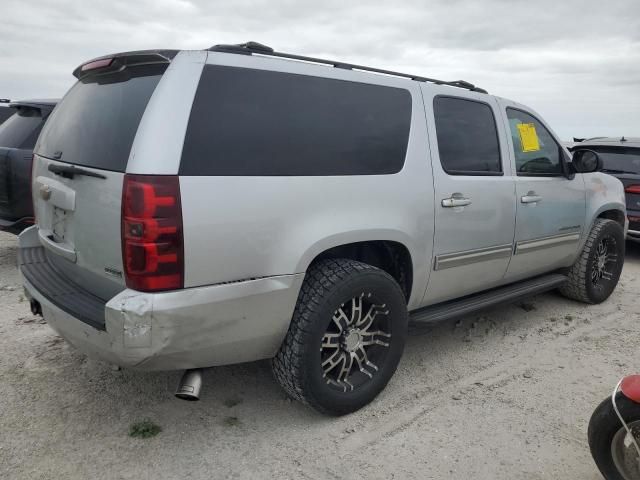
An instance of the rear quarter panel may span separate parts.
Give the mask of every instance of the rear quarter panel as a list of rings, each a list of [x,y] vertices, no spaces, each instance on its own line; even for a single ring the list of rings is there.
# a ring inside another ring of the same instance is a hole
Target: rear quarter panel
[[[180,181],[183,212],[185,251],[185,286],[206,285],[266,276],[303,273],[317,255],[334,246],[366,240],[390,240],[399,242],[407,247],[413,260],[414,279],[409,308],[416,307],[424,292],[429,275],[433,236],[433,189],[430,158],[422,97],[417,84],[408,80],[374,76],[319,66],[258,57],[249,59],[239,55],[217,53],[209,55],[208,63],[266,69],[406,88],[412,94],[412,120],[407,155],[403,170],[394,175],[299,177],[219,177],[181,176]]]

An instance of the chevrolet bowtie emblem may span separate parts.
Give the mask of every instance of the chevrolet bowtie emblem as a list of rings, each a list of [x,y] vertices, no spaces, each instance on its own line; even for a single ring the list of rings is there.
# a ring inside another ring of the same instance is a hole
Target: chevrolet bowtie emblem
[[[39,191],[40,195],[43,200],[47,201],[50,199],[51,195],[51,190],[50,186],[46,185],[42,185],[44,186],[41,186]]]

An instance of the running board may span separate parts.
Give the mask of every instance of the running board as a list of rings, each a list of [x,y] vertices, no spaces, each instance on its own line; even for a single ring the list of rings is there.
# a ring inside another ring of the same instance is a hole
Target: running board
[[[512,302],[516,300],[538,294],[558,287],[568,280],[565,275],[557,274],[549,274],[542,276],[471,295],[461,298],[425,307],[411,312],[410,320],[416,322],[436,322],[464,315],[502,303]]]

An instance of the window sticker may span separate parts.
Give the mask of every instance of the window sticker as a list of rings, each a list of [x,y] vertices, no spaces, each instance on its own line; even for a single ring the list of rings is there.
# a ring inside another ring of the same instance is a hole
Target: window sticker
[[[539,151],[540,147],[538,137],[536,132],[534,123],[530,123],[526,124],[520,122],[517,126],[520,138],[521,144],[522,152],[532,152]]]

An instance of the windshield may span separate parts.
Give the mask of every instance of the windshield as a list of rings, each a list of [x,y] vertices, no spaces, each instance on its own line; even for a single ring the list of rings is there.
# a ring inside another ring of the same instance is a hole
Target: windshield
[[[129,155],[141,118],[149,100],[167,66],[131,67],[113,74],[93,76],[78,81],[65,96],[53,113],[42,132],[36,153],[45,157],[68,163],[112,171],[125,172]]]
[[[33,108],[22,107],[4,122],[0,126],[0,147],[32,150],[35,144],[42,127],[43,121],[40,110]]]
[[[640,174],[640,149],[628,148],[619,149],[605,148],[596,148],[589,147],[598,153],[603,162],[603,171],[610,171],[613,173],[621,173]]]

